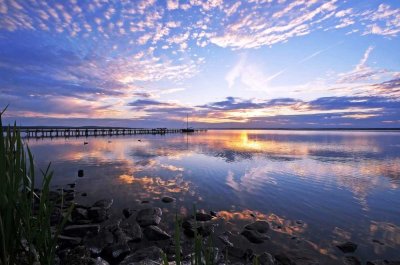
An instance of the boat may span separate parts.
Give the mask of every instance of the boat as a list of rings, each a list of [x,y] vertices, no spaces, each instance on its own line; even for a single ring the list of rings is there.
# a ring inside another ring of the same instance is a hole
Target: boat
[[[188,124],[188,113],[187,115],[187,125],[186,129],[182,129],[183,134],[184,133],[188,133],[195,132],[194,128],[189,127]]]

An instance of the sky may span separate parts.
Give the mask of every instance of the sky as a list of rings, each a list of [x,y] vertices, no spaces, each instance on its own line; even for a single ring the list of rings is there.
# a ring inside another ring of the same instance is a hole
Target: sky
[[[3,116],[3,122],[30,125],[160,127],[185,127],[187,114],[191,126],[214,128],[311,128],[400,127],[400,1],[278,0],[255,0],[239,1],[217,0],[118,1],[106,0],[80,1],[0,0],[0,108],[9,107]]]

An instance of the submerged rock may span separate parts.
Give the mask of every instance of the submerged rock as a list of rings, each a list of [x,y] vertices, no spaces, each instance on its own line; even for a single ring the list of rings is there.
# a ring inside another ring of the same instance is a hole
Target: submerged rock
[[[296,263],[289,258],[286,254],[282,253],[279,254],[275,255],[274,258],[275,258],[277,262],[278,260],[277,264],[282,265],[296,265]]]
[[[259,220],[245,226],[245,229],[250,230],[254,230],[260,233],[266,233],[268,232],[270,227],[268,222],[263,220]]]
[[[158,261],[158,260],[162,259],[163,251],[159,248],[155,246],[150,247],[138,250],[132,254],[131,254],[124,258],[124,260],[119,264],[122,265],[128,265],[147,259],[154,261]]]
[[[162,214],[162,210],[161,209],[157,207],[152,207],[154,208],[148,208],[140,210],[137,215],[136,219],[140,226],[144,226],[142,227],[153,225],[157,225],[160,223]]]
[[[197,233],[202,236],[205,237],[209,236],[210,234],[214,232],[214,227],[213,225],[209,223],[197,222]],[[182,224],[182,226],[184,229],[184,234],[189,237],[194,237],[195,233],[195,226],[196,222],[194,220],[190,219],[189,220],[185,220]]]
[[[208,221],[212,219],[212,216],[209,214],[201,212],[197,212],[195,216],[196,220],[199,221]]]
[[[113,199],[104,199],[100,200],[94,203],[92,207],[98,207],[103,208],[107,210],[110,209],[113,203]]]
[[[175,199],[171,197],[167,196],[166,196],[161,199],[162,201],[162,202],[166,203],[170,203],[174,201],[175,201]]]
[[[275,265],[277,264],[275,259],[270,253],[266,252],[262,253],[258,258],[259,264],[264,265]]]
[[[355,252],[357,248],[357,244],[356,244],[352,242],[347,242],[345,243],[344,243],[337,245],[337,249],[338,247],[342,252],[347,253],[351,253]]]
[[[396,261],[382,260],[375,260],[373,261],[367,261],[366,265],[400,265],[400,260]]]
[[[266,235],[259,232],[255,230],[245,230],[241,232],[241,236],[242,235],[248,240],[253,243],[258,244],[265,242],[265,240],[269,239],[270,238]]]
[[[151,241],[155,241],[164,240],[171,238],[171,236],[166,232],[160,228],[156,226],[151,225],[146,227],[143,232],[147,239]]]
[[[72,237],[61,235],[58,236],[58,241],[61,246],[64,247],[70,247],[79,245],[81,243],[82,239],[81,237]]]
[[[352,256],[347,256],[343,258],[343,261],[345,265],[361,265],[361,264],[360,260],[356,257]]]

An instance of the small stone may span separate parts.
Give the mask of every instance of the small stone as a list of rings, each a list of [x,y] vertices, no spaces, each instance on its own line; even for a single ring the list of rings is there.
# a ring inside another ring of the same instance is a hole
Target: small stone
[[[296,224],[301,225],[304,223],[302,220],[296,220]]]
[[[78,169],[78,177],[83,177],[84,175],[84,170],[80,169],[79,171]]]
[[[164,240],[171,238],[171,237],[168,233],[164,231],[160,228],[156,226],[151,225],[146,227],[143,232],[147,239],[151,241],[155,241]]]
[[[217,217],[217,212],[213,211],[210,211],[210,215],[213,217]]]
[[[94,203],[92,207],[98,207],[103,208],[107,210],[110,209],[113,203],[113,199],[104,199],[100,200]]]
[[[262,243],[266,240],[270,238],[264,234],[262,234],[255,230],[245,230],[241,232],[241,236],[242,235],[248,240],[253,243],[257,244],[261,244]]]
[[[82,198],[83,197],[86,197],[88,195],[86,194],[88,193],[85,192],[81,193]]]
[[[346,253],[351,253],[355,252],[357,248],[357,244],[356,244],[352,242],[345,242],[347,243],[343,243],[336,246],[343,252]]]
[[[259,220],[245,226],[245,229],[250,230],[254,230],[260,233],[264,233],[268,232],[269,228],[269,223],[267,221],[261,220]]]
[[[170,203],[174,201],[175,199],[171,197],[167,196],[166,196],[161,199],[162,201],[162,202],[166,203]]]
[[[141,202],[142,204],[146,204],[150,202],[149,200],[142,200]]]
[[[135,263],[133,262],[138,262],[146,259],[146,258],[150,260],[156,261],[161,259],[163,255],[163,251],[159,248],[155,246],[150,247],[138,250],[132,254],[131,254],[124,258],[124,260],[119,264],[122,265],[129,265]]]
[[[361,265],[361,264],[360,260],[356,257],[352,256],[345,256],[343,259],[344,264],[347,265]]]

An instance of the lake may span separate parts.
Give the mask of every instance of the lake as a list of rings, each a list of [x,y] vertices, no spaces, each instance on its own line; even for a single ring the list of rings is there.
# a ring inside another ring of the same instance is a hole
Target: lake
[[[354,255],[363,261],[377,259],[395,259],[400,257],[400,132],[354,131],[286,131],[250,130],[210,130],[206,132],[187,134],[145,135],[81,138],[25,139],[33,151],[38,167],[45,168],[50,161],[55,174],[53,183],[57,187],[76,182],[76,191],[87,193],[87,197],[78,196],[79,202],[90,203],[102,198],[114,198],[113,214],[118,216],[125,207],[141,207],[143,200],[146,204],[162,207],[164,212],[163,219],[164,225],[171,227],[175,213],[190,214],[193,208],[217,211],[219,217],[217,221],[219,231],[229,230],[233,232],[240,232],[243,226],[256,218],[269,220],[271,224],[270,241],[260,245],[246,244],[256,251],[297,251],[307,256],[317,257],[326,264],[336,264],[344,255],[334,245],[349,240],[358,244],[358,248]],[[159,200],[164,196],[171,196],[177,200],[167,205]],[[84,178],[77,178],[78,169],[84,169]],[[247,244],[238,236],[237,241]]]

